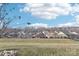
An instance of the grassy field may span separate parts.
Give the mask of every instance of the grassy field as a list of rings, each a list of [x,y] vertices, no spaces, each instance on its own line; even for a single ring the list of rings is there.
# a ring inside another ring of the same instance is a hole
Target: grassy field
[[[55,48],[57,47],[62,48],[60,47],[64,48],[62,47],[66,48],[64,47],[69,47],[69,48],[74,46],[74,48],[77,48],[79,45],[79,41],[76,41],[68,39],[23,39],[9,38],[5,38],[3,39],[4,38],[0,39],[0,48],[13,48],[11,47],[16,48],[25,48],[29,46],[36,47],[45,47],[50,48],[48,47]]]
[[[17,55],[23,55],[21,56],[31,55],[35,55],[40,56],[38,55],[42,56],[46,56],[47,54],[47,56],[56,55],[79,55],[79,41],[72,40],[68,39],[23,39],[9,38],[1,38],[0,41],[0,47],[1,51],[3,49],[20,49],[18,51],[20,52],[17,52]]]

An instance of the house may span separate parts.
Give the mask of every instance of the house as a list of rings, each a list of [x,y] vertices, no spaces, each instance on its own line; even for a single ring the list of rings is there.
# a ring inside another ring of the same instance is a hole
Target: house
[[[58,37],[59,38],[68,38],[68,36],[64,33],[61,31],[59,31],[58,35],[57,33]]]
[[[47,38],[68,38],[68,36],[64,33],[61,31],[54,31],[48,32],[44,31],[44,35],[45,34]]]
[[[34,35],[33,34],[33,38],[48,38],[48,36],[43,32],[39,32]]]
[[[79,34],[76,32],[70,32],[70,38],[72,39],[76,39],[74,40],[79,39]]]

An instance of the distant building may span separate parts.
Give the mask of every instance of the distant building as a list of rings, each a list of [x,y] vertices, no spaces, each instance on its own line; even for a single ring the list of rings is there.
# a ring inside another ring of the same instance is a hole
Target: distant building
[[[68,36],[64,33],[60,31],[58,34],[57,34],[59,38],[68,38]]]
[[[33,38],[48,38],[46,34],[43,32],[38,32],[37,34],[33,35]]]

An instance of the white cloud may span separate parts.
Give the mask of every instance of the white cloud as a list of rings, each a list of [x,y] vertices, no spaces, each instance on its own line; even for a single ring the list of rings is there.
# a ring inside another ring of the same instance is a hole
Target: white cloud
[[[79,25],[79,15],[78,15],[74,17],[76,18],[75,19],[76,23],[78,23]]]
[[[74,25],[73,21],[72,23],[70,23],[58,24],[58,27],[61,27],[72,26]]]
[[[72,13],[76,13],[79,12],[79,4],[74,4],[76,5],[72,6]]]
[[[74,3],[72,7],[71,4],[67,3],[48,3],[50,4],[44,3],[35,4],[37,3],[33,4],[35,3],[31,4],[26,4],[24,8],[19,11],[28,12],[32,14],[32,15],[40,18],[47,19],[49,20],[54,19],[59,16],[66,15],[72,15],[73,16],[75,21],[73,22],[69,22],[64,24],[60,24],[58,25],[59,27],[66,26],[79,26],[79,15],[74,14],[77,13],[79,13],[79,4],[75,3],[75,5]],[[32,24],[35,25],[39,25],[37,24]],[[46,24],[45,26],[47,26]],[[76,15],[76,16],[75,17],[75,15]]]
[[[58,27],[70,26],[74,26],[79,27],[79,15],[76,15],[74,18],[74,22],[70,22],[62,24],[58,24]]]
[[[58,24],[57,27],[79,27],[79,23],[73,22],[67,22],[69,23],[62,24]]]
[[[38,27],[43,27],[47,28],[49,26],[46,24],[40,23],[37,23],[29,25],[31,27],[40,28]]]
[[[24,8],[22,9],[20,9],[20,11],[29,12],[34,16],[40,17],[41,18],[50,19],[54,19],[58,16],[62,15],[66,15],[70,14],[70,13],[72,9],[70,5],[71,4],[63,3],[55,3],[51,4],[43,3],[35,4],[37,3],[33,4],[35,3],[31,4],[26,4]]]

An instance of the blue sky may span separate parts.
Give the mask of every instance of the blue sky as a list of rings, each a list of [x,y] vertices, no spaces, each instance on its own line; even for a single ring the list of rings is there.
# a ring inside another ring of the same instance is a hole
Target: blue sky
[[[32,3],[34,4],[30,3],[13,3],[15,4],[11,3],[5,8],[9,9],[14,8],[16,9],[11,12],[9,11],[8,10],[9,14],[7,17],[20,16],[21,16],[21,19],[18,19],[17,17],[10,23],[9,27],[17,28],[17,27],[21,28],[22,26],[22,28],[27,26],[28,21],[29,22],[32,24],[29,26],[43,26],[47,27],[60,26],[60,27],[63,26],[75,26],[73,25],[78,26],[79,22],[79,4],[75,3],[77,4],[72,3],[74,4],[70,4],[66,3],[68,4],[64,3],[66,4],[62,3],[51,3],[53,4],[47,3],[40,3],[36,4]]]

